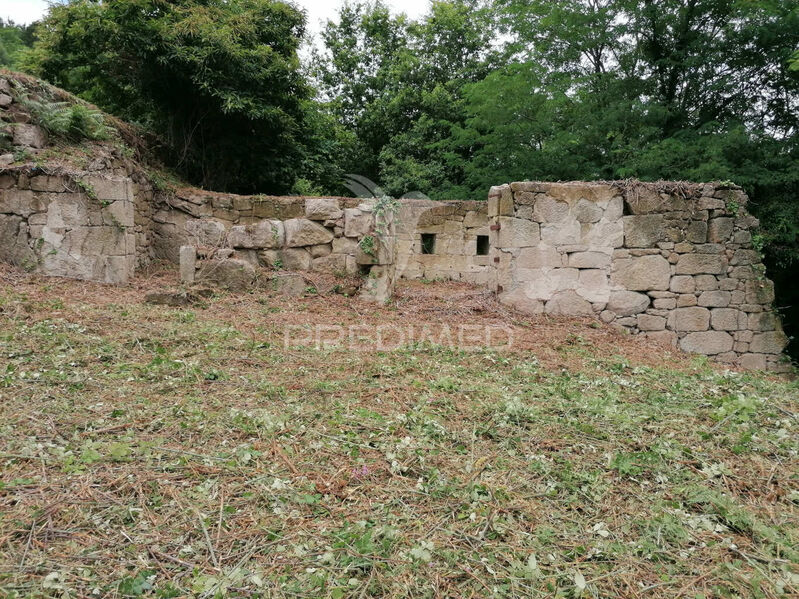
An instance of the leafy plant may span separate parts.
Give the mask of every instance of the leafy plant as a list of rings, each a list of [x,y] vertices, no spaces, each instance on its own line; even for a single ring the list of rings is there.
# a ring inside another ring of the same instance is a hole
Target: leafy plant
[[[366,254],[374,258],[376,257],[376,242],[375,238],[371,235],[364,235],[359,242],[359,248]]]
[[[55,102],[43,100],[35,100],[28,97],[23,97],[20,102],[31,112],[38,123],[52,135],[64,138],[73,141],[79,141],[83,139],[98,140],[108,140],[112,135],[113,129],[105,123],[105,118],[101,111],[91,108],[80,102]]]

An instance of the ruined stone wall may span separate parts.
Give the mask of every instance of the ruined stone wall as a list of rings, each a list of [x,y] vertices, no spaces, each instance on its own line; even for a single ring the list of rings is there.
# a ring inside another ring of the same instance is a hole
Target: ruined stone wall
[[[752,233],[759,223],[744,210],[748,199],[740,188],[724,185],[642,184],[630,185],[595,183],[542,183],[524,182],[492,188],[488,201],[491,235],[491,263],[496,267],[491,285],[501,301],[528,313],[593,316],[685,350],[749,368],[778,370],[785,367],[780,356],[787,342],[772,304],[774,297],[773,285],[766,277],[760,254],[754,249]]]
[[[154,254],[174,260],[179,254],[182,280],[192,283],[200,271],[225,280],[227,284],[253,280],[257,268],[363,277],[362,297],[378,301],[390,297],[395,281],[395,239],[393,214],[377,215],[377,200],[367,201],[352,198],[250,197],[182,191],[166,198],[166,204],[153,215]]]
[[[437,202],[429,200],[403,200],[397,221],[397,273],[404,279],[455,280],[484,285],[488,284],[492,268],[488,255],[478,255],[477,238],[490,235],[486,202]],[[422,238],[424,234],[435,235],[435,245],[432,253],[423,253]]]
[[[34,168],[0,169],[0,259],[30,271],[52,276],[59,276],[110,283],[126,283],[136,267],[136,239],[134,229],[133,185],[130,178],[107,172],[87,174],[79,177],[71,175],[48,175]]]

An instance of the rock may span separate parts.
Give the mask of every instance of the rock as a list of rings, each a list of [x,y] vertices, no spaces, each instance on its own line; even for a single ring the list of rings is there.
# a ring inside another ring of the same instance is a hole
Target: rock
[[[693,293],[689,294],[682,294],[678,296],[677,300],[676,307],[688,307],[697,305],[697,297]]]
[[[730,261],[730,264],[734,266],[747,265],[759,264],[762,260],[759,252],[755,250],[740,249],[735,251],[734,255]]]
[[[29,245],[28,226],[20,216],[0,214],[0,259],[13,265],[28,270],[33,270],[37,264],[37,257]]]
[[[331,274],[344,275],[347,271],[347,256],[342,254],[332,254],[325,256],[316,258],[311,261],[311,270],[317,272],[322,272]]]
[[[133,197],[130,180],[125,177],[114,177],[99,175],[90,175],[82,179],[83,184],[89,187],[92,191],[95,197],[102,202],[109,201],[133,201]]]
[[[308,249],[312,258],[318,258],[322,257],[327,256],[332,253],[332,244],[324,244],[322,245],[312,246]]]
[[[621,290],[611,292],[608,304],[606,309],[618,316],[629,316],[637,314],[647,309],[650,303],[650,299],[647,295],[630,291]]]
[[[525,287],[521,286],[502,294],[499,297],[500,302],[505,305],[508,305],[521,312],[528,314],[541,314],[544,310],[544,302],[537,298],[531,296],[526,293]]]
[[[566,220],[559,223],[550,223],[542,224],[540,231],[541,239],[544,243],[557,246],[581,243],[581,224],[575,220]]]
[[[607,271],[602,269],[583,269],[579,271],[578,284],[576,288],[578,295],[592,303],[605,304],[609,301],[610,290]]]
[[[719,307],[723,308],[729,306],[732,294],[728,291],[706,291],[701,293],[698,299],[698,305],[706,307]]]
[[[679,259],[676,265],[675,274],[691,275],[702,274],[725,274],[729,263],[724,256],[711,254],[682,254]]]
[[[624,206],[624,202],[621,196],[616,196],[609,200],[604,212],[604,217],[606,221],[613,222],[620,221],[623,215]]]
[[[780,328],[780,320],[774,312],[762,312],[760,313],[753,313],[748,315],[747,327],[753,331],[761,332],[779,330]]]
[[[258,258],[260,263],[269,268],[277,268],[278,266],[282,267],[282,261],[281,252],[277,250],[265,250],[257,252]]]
[[[332,253],[355,256],[358,250],[359,244],[356,239],[345,237],[337,237],[333,239],[332,246]]]
[[[302,275],[289,273],[282,273],[274,276],[264,283],[264,287],[269,290],[291,297],[299,297],[305,294],[309,286],[308,282]]]
[[[364,280],[359,297],[363,300],[376,303],[385,303],[390,299],[393,291],[394,283],[394,273],[393,266],[373,266],[368,275]]]
[[[344,233],[346,237],[361,237],[367,234],[372,230],[373,222],[373,217],[371,212],[364,212],[359,209],[344,209],[345,229]]]
[[[285,245],[290,248],[326,244],[332,242],[334,236],[330,230],[313,221],[305,219],[289,219],[284,222],[285,236]]]
[[[747,280],[745,285],[746,297],[746,303],[751,304],[759,304],[770,305],[775,300],[774,283],[768,280]]]
[[[331,198],[310,198],[305,200],[305,215],[307,219],[316,221],[335,220],[341,218],[344,214],[340,208],[338,200]]]
[[[674,276],[671,280],[669,289],[673,292],[678,293],[693,293],[695,290],[695,282],[693,277],[689,276]]]
[[[568,263],[569,267],[596,269],[605,269],[610,267],[611,261],[610,255],[599,252],[580,252],[569,254]]]
[[[533,217],[537,222],[544,223],[557,223],[562,221],[569,215],[569,203],[558,201],[548,196],[541,196],[536,201],[533,210]]]
[[[545,313],[552,315],[585,316],[594,316],[593,306],[574,291],[568,290],[556,293],[546,304],[545,309]]]
[[[639,314],[637,317],[637,327],[642,331],[660,331],[665,329],[666,325],[666,319],[663,317],[646,314]]]
[[[472,211],[467,211],[464,217],[463,226],[469,228],[481,228],[489,225],[489,220],[487,216],[484,212]]]
[[[516,248],[529,247],[538,245],[541,239],[539,224],[535,222],[517,218],[500,216],[498,222],[500,229],[497,238],[496,246],[503,248]]]
[[[190,294],[184,293],[156,292],[145,294],[145,303],[156,305],[164,305],[172,307],[183,307],[191,305],[197,302],[198,298]]]
[[[4,93],[0,93],[0,108],[5,108],[11,105],[13,101],[13,98],[9,95]]]
[[[750,345],[750,351],[754,353],[775,354],[779,354],[784,350],[788,343],[788,337],[781,331],[769,331],[755,334]]]
[[[733,337],[728,333],[719,331],[707,331],[690,333],[680,340],[679,345],[682,350],[692,353],[707,355],[716,355],[731,351],[733,347],[734,343]]]
[[[745,353],[738,358],[738,365],[745,370],[756,370],[765,371],[767,368],[767,362],[765,354]]]
[[[185,222],[185,229],[191,240],[195,246],[202,246],[221,247],[224,243],[226,236],[226,229],[223,223],[219,221],[207,219],[192,219]]]
[[[699,275],[694,278],[696,289],[698,291],[710,291],[717,290],[719,287],[718,279],[714,276],[710,275]]]
[[[663,240],[664,236],[664,219],[662,215],[639,215],[623,217],[625,247],[642,248],[654,247],[656,243]]]
[[[514,205],[513,196],[509,193],[503,193],[499,200],[499,216],[514,216]]]
[[[554,247],[546,245],[542,245],[535,247],[523,248],[520,253],[516,261],[517,268],[528,269],[549,267],[556,268],[563,266],[563,257]]]
[[[309,270],[311,262],[311,254],[304,248],[290,248],[282,250],[281,254],[281,260],[283,269],[287,270],[302,271]]]
[[[602,219],[603,213],[605,211],[594,202],[584,199],[580,199],[574,208],[574,216],[579,223],[595,223]]]
[[[614,263],[615,270],[612,275],[612,283],[628,290],[636,291],[665,290],[669,288],[671,273],[671,267],[666,259],[659,255],[651,255],[619,260]]]
[[[181,246],[179,253],[179,262],[180,278],[181,282],[189,284],[193,283],[195,279],[197,255],[194,246]]]
[[[676,298],[659,298],[653,300],[652,304],[653,308],[660,310],[670,310],[676,308],[677,303]]]
[[[36,148],[42,148],[46,147],[48,141],[48,137],[44,129],[36,125],[28,124],[18,123],[13,126],[13,144],[17,146],[22,146]]]
[[[712,243],[726,243],[732,234],[734,229],[734,219],[726,217],[718,217],[710,220],[708,227],[708,241]],[[749,235],[749,240],[751,240],[751,235]]]
[[[243,260],[230,258],[223,260],[212,260],[204,263],[200,271],[200,279],[204,281],[210,281],[229,290],[239,292],[248,290],[254,285],[256,277],[256,270],[251,264]]]
[[[283,222],[278,220],[263,220],[253,224],[244,226],[240,225],[232,226],[228,235],[228,245],[233,248],[254,249],[275,249],[283,247],[285,238],[285,232]]]
[[[622,246],[624,241],[624,231],[622,222],[620,220],[607,222],[603,220],[589,227],[582,235],[582,242],[594,247],[614,248],[618,248]]]
[[[703,244],[707,242],[707,223],[703,221],[692,221],[686,230],[686,240],[689,242]]]
[[[669,314],[668,321],[668,328],[677,331],[705,331],[709,328],[711,312],[707,309],[702,307],[688,307],[675,309]]]
[[[716,308],[711,311],[711,328],[715,330],[732,331],[739,330],[742,324],[746,325],[745,314],[733,308]]]

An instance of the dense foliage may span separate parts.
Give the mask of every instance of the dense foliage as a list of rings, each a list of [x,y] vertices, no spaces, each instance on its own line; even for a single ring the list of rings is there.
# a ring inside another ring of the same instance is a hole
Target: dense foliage
[[[771,271],[781,289],[780,306],[799,305],[799,294],[789,280],[799,260],[799,0],[440,0],[418,22],[393,14],[380,0],[346,2],[336,22],[328,22],[303,74],[297,52],[304,30],[304,15],[291,5],[275,0],[72,0],[52,8],[38,32],[39,40],[26,63],[40,75],[121,116],[143,123],[166,139],[174,165],[196,183],[233,191],[342,193],[345,173],[365,174],[395,196],[418,190],[434,198],[482,199],[489,185],[516,179],[654,179],[731,180],[744,186],[764,226],[762,239]]]
[[[23,54],[24,50],[32,46],[35,24],[23,25],[19,25],[10,20],[5,20],[0,17],[0,67],[12,68],[18,68]]]
[[[261,190],[288,192],[302,158],[301,144],[305,121],[305,103],[311,93],[300,71],[297,50],[304,31],[304,15],[288,4],[271,0],[178,0],[170,2],[159,0],[75,0],[63,5],[54,5],[38,31],[39,40],[29,62],[33,71],[122,117],[144,124],[164,138],[173,164],[190,180],[211,187],[250,192]]]

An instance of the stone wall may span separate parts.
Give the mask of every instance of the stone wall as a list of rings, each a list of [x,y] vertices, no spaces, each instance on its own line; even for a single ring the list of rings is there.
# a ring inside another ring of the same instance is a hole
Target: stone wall
[[[142,172],[111,161],[87,172],[47,174],[32,166],[0,169],[0,259],[48,275],[121,283],[155,257],[182,263],[183,280],[192,281],[209,258],[223,260],[245,281],[258,268],[361,277],[363,298],[380,301],[389,298],[397,277],[458,280],[483,285],[496,292],[500,301],[527,313],[595,317],[636,334],[746,368],[782,370],[781,353],[787,341],[772,305],[775,293],[752,241],[757,222],[745,209],[747,197],[738,187],[721,185],[588,183],[515,183],[492,188],[487,202],[434,202],[427,200],[402,200],[396,218],[380,226],[375,200],[227,195],[190,189],[159,193]],[[422,236],[434,236],[434,243],[423,249]]]
[[[52,276],[59,276],[112,283],[126,283],[136,267],[136,238],[134,230],[134,191],[131,179],[104,173],[87,174],[80,177],[68,175],[49,175],[35,169],[25,168],[15,169],[0,169],[0,259],[30,271]]]
[[[740,188],[724,185],[651,184],[559,183],[523,182],[492,188],[488,201],[491,235],[491,263],[496,267],[491,284],[502,302],[528,313],[592,316],[691,352],[712,356],[717,360],[750,368],[778,370],[785,367],[780,356],[787,342],[772,304],[774,296],[773,284],[766,278],[759,252],[754,249],[752,231],[759,223],[744,210],[748,199]]]
[[[488,255],[477,255],[477,236],[489,236],[489,226],[486,203],[469,201],[457,202],[438,202],[427,200],[410,200],[403,200],[397,219],[397,271],[401,277],[409,279],[456,280],[484,285],[488,284],[492,268]],[[435,234],[435,247],[431,254],[422,253],[422,234]]]
[[[395,236],[393,215],[389,214],[382,219],[377,214],[377,200],[365,201],[348,198],[266,198],[180,192],[169,200],[169,206],[154,214],[155,253],[171,258],[178,251],[183,282],[193,282],[199,277],[208,276],[222,278],[227,282],[254,279],[257,268],[363,277],[362,297],[375,301],[386,300],[392,294],[395,278]]]

